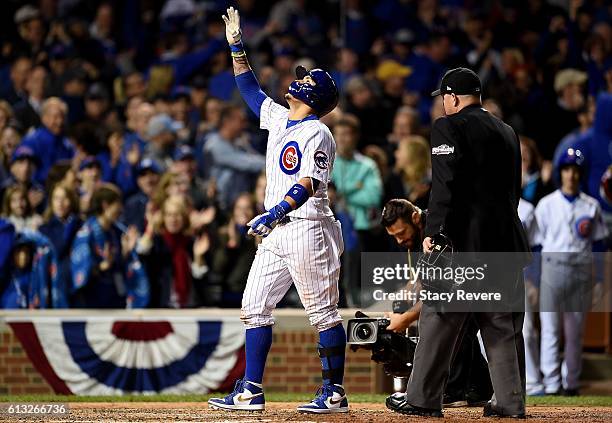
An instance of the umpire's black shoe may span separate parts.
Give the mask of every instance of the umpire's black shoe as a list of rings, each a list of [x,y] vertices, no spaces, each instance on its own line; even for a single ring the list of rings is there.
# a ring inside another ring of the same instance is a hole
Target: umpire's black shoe
[[[395,392],[395,393],[387,397],[385,403],[387,407],[388,408],[392,410],[400,404],[405,401],[405,392]]]
[[[468,405],[466,397],[463,393],[459,394],[453,394],[445,393],[443,399],[443,408],[449,408],[464,407]]]
[[[492,392],[487,394],[483,394],[475,390],[469,390],[465,396],[468,407],[480,407],[485,405],[491,400]]]
[[[484,407],[483,412],[483,417],[494,417],[507,418],[522,419],[526,419],[526,417],[525,413],[515,414],[504,414],[500,412],[499,412],[492,407],[491,403],[487,403]]]
[[[443,417],[442,410],[425,408],[414,406],[405,401],[403,401],[396,405],[392,405],[387,401],[387,408],[395,412],[406,415],[422,416],[427,417]]]

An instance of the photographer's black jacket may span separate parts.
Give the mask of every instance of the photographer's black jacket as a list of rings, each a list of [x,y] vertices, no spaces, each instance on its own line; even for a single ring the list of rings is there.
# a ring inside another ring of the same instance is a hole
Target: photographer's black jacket
[[[455,251],[481,252],[529,252],[528,242],[517,212],[521,189],[521,158],[519,140],[513,129],[478,105],[471,105],[452,115],[440,118],[433,125],[431,138],[432,156],[432,187],[428,210],[425,236],[432,236],[439,232],[445,233],[452,241]]]

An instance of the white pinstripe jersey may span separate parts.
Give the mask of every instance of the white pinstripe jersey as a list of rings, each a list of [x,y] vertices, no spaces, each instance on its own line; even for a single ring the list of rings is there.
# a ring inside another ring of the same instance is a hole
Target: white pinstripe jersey
[[[535,215],[537,222],[537,233],[538,243],[542,245],[542,252],[591,252],[593,242],[604,239],[608,234],[607,228],[603,222],[600,206],[596,199],[581,192],[575,200],[571,202],[566,199],[559,189],[542,198],[535,209]]]
[[[336,149],[335,142],[331,133],[327,126],[318,120],[305,120],[286,129],[289,110],[278,104],[268,97],[263,102],[260,111],[260,127],[269,131],[266,155],[266,188],[264,204],[265,208],[269,210],[281,201],[292,186],[302,178],[309,177],[316,179],[320,182],[316,192],[299,208],[289,213],[289,216],[310,219],[319,219],[333,216],[327,194],[327,187],[334,163]]]

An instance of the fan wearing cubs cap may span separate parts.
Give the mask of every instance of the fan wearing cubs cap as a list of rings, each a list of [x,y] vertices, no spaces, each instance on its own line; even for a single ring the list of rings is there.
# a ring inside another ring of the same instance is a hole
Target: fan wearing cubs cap
[[[250,270],[242,300],[241,318],[246,326],[246,365],[245,378],[237,382],[234,391],[224,398],[214,398],[208,401],[212,408],[231,410],[263,410],[265,406],[264,392],[262,384],[266,358],[272,342],[273,310],[291,286],[295,284],[311,324],[319,333],[318,351],[322,366],[322,385],[311,402],[297,408],[301,412],[322,414],[348,412],[348,402],[343,385],[346,336],[338,310],[340,261],[343,245],[340,224],[335,218],[329,206],[327,187],[334,163],[336,148],[331,132],[319,119],[334,109],[338,101],[338,91],[333,80],[327,72],[321,69],[308,70],[302,66],[296,67],[296,79],[289,84],[285,96],[289,109],[276,103],[262,91],[248,62],[243,44],[238,11],[230,7],[223,19],[226,26],[226,36],[230,47],[236,83],[244,100],[260,121],[260,127],[269,131],[266,156],[266,177],[267,181],[264,204],[267,211],[248,222],[249,234],[263,237]]]
[[[42,203],[45,197],[44,187],[34,180],[34,176],[36,169],[40,162],[32,149],[26,146],[21,145],[16,148],[11,158],[8,177],[0,184],[0,197],[3,197],[5,190],[12,186],[17,185],[27,190],[31,207],[37,210]]]
[[[539,313],[541,327],[540,356],[539,363],[527,363],[527,393],[533,395],[564,394],[570,396],[578,394],[582,357],[582,341],[586,312],[590,309],[592,301],[600,300],[603,282],[603,263],[599,254],[595,254],[595,283],[592,284],[592,261],[591,252],[605,252],[605,239],[609,233],[603,221],[601,207],[598,200],[580,191],[580,181],[584,173],[585,157],[579,149],[569,148],[558,159],[557,166],[561,183],[559,189],[541,199],[535,210],[538,239],[542,249]],[[564,354],[562,360],[559,349],[562,336],[564,340]],[[562,365],[566,371],[561,371]]]

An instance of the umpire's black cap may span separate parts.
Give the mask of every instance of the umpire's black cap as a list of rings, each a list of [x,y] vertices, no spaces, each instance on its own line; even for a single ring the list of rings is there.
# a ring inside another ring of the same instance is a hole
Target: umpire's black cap
[[[432,97],[443,94],[449,94],[453,93],[457,95],[479,95],[482,91],[480,79],[476,73],[467,68],[459,67],[446,72],[442,79],[441,84],[439,89],[431,93]]]

